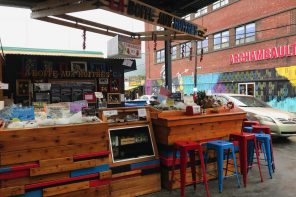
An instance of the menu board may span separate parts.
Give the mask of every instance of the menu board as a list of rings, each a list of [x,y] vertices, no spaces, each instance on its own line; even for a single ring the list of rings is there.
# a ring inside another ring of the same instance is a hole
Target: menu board
[[[148,157],[155,156],[155,152],[151,138],[149,126],[147,124],[142,126],[129,127],[109,129],[110,142],[111,148],[111,153],[113,162],[120,162],[130,160],[138,159]]]

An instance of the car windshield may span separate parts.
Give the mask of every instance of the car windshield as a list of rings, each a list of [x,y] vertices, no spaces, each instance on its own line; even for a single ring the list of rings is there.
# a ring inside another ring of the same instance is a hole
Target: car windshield
[[[239,106],[242,107],[264,107],[269,108],[270,106],[256,98],[252,97],[242,96],[231,96],[235,99],[236,99],[242,103],[244,105]]]

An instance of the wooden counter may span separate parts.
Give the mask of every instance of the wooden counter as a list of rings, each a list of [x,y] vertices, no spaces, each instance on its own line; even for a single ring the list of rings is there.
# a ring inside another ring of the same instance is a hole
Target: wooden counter
[[[246,113],[238,109],[230,110],[222,110],[218,113],[212,113],[207,109],[207,114],[190,116],[186,115],[184,111],[168,111],[160,112],[155,110],[151,110],[151,114],[153,125],[156,141],[158,145],[161,164],[161,169],[162,187],[169,189],[172,172],[172,163],[173,159],[172,155],[173,151],[173,144],[177,141],[197,141],[214,138],[220,138],[220,137],[228,139],[229,134],[234,133],[240,133],[241,131],[242,121],[246,118]],[[213,150],[208,150],[207,176],[208,180],[217,178],[217,167],[215,153]],[[191,169],[187,167],[186,173],[188,185],[192,181],[191,174]],[[180,181],[174,181],[172,185],[173,188],[180,188]],[[200,167],[197,168],[198,174],[197,180],[202,181],[202,179]],[[176,180],[180,180],[180,173],[178,169],[175,176]],[[179,163],[179,159],[177,158],[176,162]],[[177,164],[177,169],[179,168]],[[199,158],[197,154],[197,158]],[[233,168],[229,170],[233,170]]]
[[[236,109],[228,112],[226,111],[219,113],[210,113],[199,115],[189,116],[182,112],[165,113],[165,115],[158,115],[157,119],[153,119],[154,131],[157,143],[159,143],[167,145],[171,145],[177,141],[184,140],[189,140],[196,141],[213,138],[220,137],[225,137],[232,133],[239,133],[241,130],[242,122],[246,117],[246,113],[238,109]]]
[[[36,128],[10,129],[0,129],[0,196],[10,196],[19,195],[22,197],[32,196],[36,197],[49,196],[81,196],[82,193],[88,196],[97,196],[100,192],[101,196],[109,196],[111,172],[109,168],[110,162],[108,136],[108,125],[105,123],[91,123],[87,124],[83,124],[59,126],[52,126]]]

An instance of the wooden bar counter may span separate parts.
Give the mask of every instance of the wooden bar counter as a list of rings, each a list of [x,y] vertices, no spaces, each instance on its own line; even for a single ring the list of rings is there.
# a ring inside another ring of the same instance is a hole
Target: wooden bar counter
[[[165,112],[157,113],[152,116],[155,135],[157,143],[168,145],[173,145],[176,141],[185,140],[198,141],[213,138],[222,137],[226,137],[232,133],[237,133],[241,132],[242,121],[246,118],[246,113],[238,109],[234,109],[230,111],[224,111],[217,113],[211,113],[209,110],[206,114],[189,116],[190,115],[185,115],[185,112],[181,111]]]
[[[246,117],[246,113],[237,108],[230,110],[220,110],[219,113],[212,113],[208,109],[206,114],[189,116],[182,111],[168,111],[160,112],[152,109],[151,114],[155,136],[158,146],[161,165],[161,171],[162,187],[170,189],[171,185],[170,184],[172,168],[172,160],[173,144],[177,141],[200,141],[213,138],[223,138],[228,139],[229,134],[234,133],[240,133],[241,131],[242,122]],[[215,152],[212,150],[208,150],[207,175],[208,180],[217,178],[217,168]],[[186,172],[187,182],[188,184],[193,181],[191,175],[191,169],[187,168]],[[180,188],[180,182],[174,180],[172,186],[173,189]],[[200,167],[197,168],[198,175],[197,177],[198,181],[202,181],[202,179]],[[180,180],[180,172],[177,170],[175,177]],[[179,159],[177,158],[176,162],[179,163]],[[177,164],[177,169],[180,168]],[[197,154],[197,158],[199,158]],[[234,170],[230,168],[230,170]]]
[[[109,139],[107,130],[109,126],[105,123],[86,123],[84,124],[78,124],[58,126],[49,126],[36,128],[4,129],[0,129],[0,196],[36,197],[55,196],[57,197],[68,196],[76,197],[81,196],[110,196],[110,187],[111,171],[109,167],[110,163]]]

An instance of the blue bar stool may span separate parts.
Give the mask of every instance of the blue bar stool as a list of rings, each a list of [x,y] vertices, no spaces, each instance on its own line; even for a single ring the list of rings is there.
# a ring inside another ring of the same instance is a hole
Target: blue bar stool
[[[243,127],[243,132],[250,133],[252,133],[252,128],[253,130],[252,126],[247,126]]]
[[[270,143],[271,139],[271,138],[269,134],[262,134],[256,133],[258,134],[255,134],[257,142],[261,143],[264,148],[264,153],[262,153],[266,155],[267,163],[268,168],[270,177],[272,180],[272,156],[271,147],[270,149],[271,145]],[[253,158],[253,152],[252,154],[252,160]]]
[[[224,152],[225,150],[229,150],[231,149],[233,161],[234,161],[235,173],[234,175],[230,175],[232,176],[236,176],[237,178],[237,186],[240,187],[240,182],[238,174],[237,166],[236,162],[235,151],[233,143],[228,141],[220,140],[215,140],[217,141],[212,141],[207,143],[207,148],[209,149],[213,149],[216,151],[218,167],[218,175],[219,187],[219,191],[221,194],[223,187],[223,179],[231,176],[224,176],[223,169],[224,171],[224,165],[223,167],[224,161]]]

